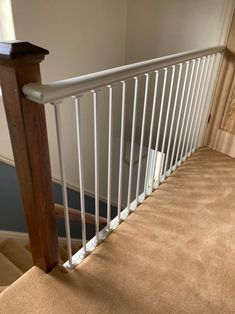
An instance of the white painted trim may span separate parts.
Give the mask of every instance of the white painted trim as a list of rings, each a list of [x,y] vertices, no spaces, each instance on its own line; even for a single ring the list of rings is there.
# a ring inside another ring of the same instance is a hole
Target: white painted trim
[[[235,134],[234,134],[222,129],[218,129],[216,133],[215,143],[213,149],[217,150],[218,151],[231,157],[235,158]]]
[[[15,167],[15,164],[13,160],[7,157],[5,157],[2,155],[0,155],[0,162],[2,162],[8,165]]]
[[[0,243],[9,238],[14,239],[18,241],[23,245],[27,244],[29,241],[28,233],[18,232],[10,231],[0,230]],[[74,244],[82,245],[82,240],[73,238],[72,240],[71,238],[71,242]],[[66,238],[64,237],[58,237],[59,243],[62,245],[66,245]]]
[[[219,46],[220,45],[226,45],[226,43],[228,39],[230,29],[232,21],[235,5],[235,1],[233,0],[226,0],[224,4],[224,9],[223,20],[221,30],[218,41]]]
[[[14,40],[15,40],[15,33],[13,17],[12,11],[11,0],[1,0],[0,3],[0,22],[1,40],[5,41]]]
[[[16,232],[10,231],[0,230],[0,242],[2,242],[7,239],[12,238],[10,239],[14,239],[18,241],[23,245],[27,244],[29,241],[28,234],[26,233]]]

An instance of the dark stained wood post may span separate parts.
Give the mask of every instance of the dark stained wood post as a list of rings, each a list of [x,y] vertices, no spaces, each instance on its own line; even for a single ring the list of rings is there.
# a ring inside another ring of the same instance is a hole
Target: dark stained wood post
[[[48,272],[57,265],[59,260],[58,247],[58,239],[54,209],[54,204],[48,143],[44,105],[39,104],[29,100],[22,94],[22,86],[28,82],[41,82],[40,68],[39,64],[49,52],[46,50],[26,42],[21,42],[17,41],[0,43],[0,78],[3,98],[11,140],[16,167],[26,219],[30,241],[34,264],[47,272]]]

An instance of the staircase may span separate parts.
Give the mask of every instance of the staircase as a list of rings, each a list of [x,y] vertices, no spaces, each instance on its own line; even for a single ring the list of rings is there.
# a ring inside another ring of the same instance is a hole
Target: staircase
[[[179,168],[149,197],[104,241],[79,265],[70,271],[66,271],[61,267],[57,267],[47,275],[37,267],[33,267],[10,287],[0,295],[0,313],[8,314],[17,313],[32,314],[63,313],[78,314],[76,313],[129,314],[138,313],[211,314],[219,313],[228,314],[234,313],[235,305],[235,228],[235,215],[234,211],[235,197],[235,159],[204,147],[198,151]]]
[[[1,273],[0,280],[0,293],[4,290],[19,278],[33,266],[33,262],[31,253],[30,244],[23,245],[20,241],[10,238],[9,238],[1,242],[0,238],[0,275]],[[67,253],[66,245],[61,240],[59,248],[61,263],[64,263],[67,259],[68,254]],[[81,247],[80,243],[74,240],[72,247],[73,255]]]
[[[0,76],[4,102],[32,252],[34,268],[29,245],[24,246],[11,239],[0,242],[0,285],[3,292],[0,296],[0,313],[32,313],[32,309],[40,313],[233,313],[235,308],[234,281],[234,231],[234,181],[235,166],[234,159],[207,148],[197,149],[203,145],[220,67],[226,47],[218,46],[155,59],[47,84],[41,84],[39,64],[49,52],[26,42],[0,43]],[[57,142],[59,167],[61,178],[62,206],[54,203],[50,157],[45,111],[45,104],[53,106],[55,122],[55,142]],[[73,165],[72,155],[76,157],[75,173],[79,184],[79,213],[69,207],[67,167]],[[93,182],[95,198],[95,215],[86,212],[85,189],[86,179],[90,175]],[[74,218],[81,221],[82,248],[74,247],[72,243],[70,221]],[[65,224],[67,251],[60,242],[56,226],[57,216],[64,218]],[[73,134],[75,155],[71,154],[64,144],[63,133],[64,127]],[[102,183],[107,191],[107,216],[100,217],[100,195]],[[130,109],[131,141],[127,158],[124,151],[125,135],[127,131],[126,118]],[[75,111],[71,123],[63,124],[63,108],[67,108],[71,101]],[[112,186],[116,186],[118,201],[115,219],[111,216]],[[86,226],[91,222],[95,224],[94,235],[88,242]],[[113,134],[118,136],[119,154],[114,154]],[[108,120],[100,120],[102,104],[106,105]],[[139,159],[135,161],[135,143],[139,143]],[[86,117],[82,112],[85,107],[93,108]],[[127,159],[129,167],[126,180],[124,164]],[[88,125],[89,131],[82,128],[82,120]],[[91,146],[87,141],[88,132],[92,137]],[[126,207],[122,207],[124,195]],[[116,175],[112,168],[119,169]],[[108,143],[101,145],[106,138]],[[146,156],[146,163],[141,161]],[[116,106],[120,115],[115,112]],[[5,289],[15,281],[14,285]]]
[[[21,244],[15,240],[10,238],[0,243],[0,271],[1,275],[0,282],[0,293],[4,290],[15,281],[20,277],[33,266],[32,257],[30,251]]]

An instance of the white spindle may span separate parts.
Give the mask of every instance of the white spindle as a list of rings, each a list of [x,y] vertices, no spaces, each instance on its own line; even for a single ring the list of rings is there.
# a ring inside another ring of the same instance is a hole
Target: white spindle
[[[171,157],[170,168],[170,173],[172,172],[172,168],[175,151],[178,134],[179,127],[181,118],[181,114],[183,106],[184,100],[185,91],[186,87],[187,79],[188,76],[189,62],[186,62],[186,70],[185,70],[183,86],[180,103],[180,105],[179,109],[177,122],[175,134],[173,146]]]
[[[137,104],[138,86],[138,78],[136,77],[134,77],[135,84],[134,89],[134,96],[133,113],[132,126],[131,145],[130,158],[129,173],[128,188],[128,192],[127,205],[128,211],[130,211],[131,195],[132,185],[132,181],[133,163],[134,154],[135,136],[135,132],[136,118]]]
[[[145,74],[145,87],[144,102],[142,120],[141,139],[140,143],[139,158],[138,168],[137,177],[136,197],[136,204],[138,205],[139,192],[140,180],[141,172],[142,158],[143,146],[145,130],[145,126],[146,112],[148,96],[149,75],[150,74]]]
[[[180,145],[182,150],[183,146],[183,143],[181,143],[183,134],[183,132],[186,120],[186,116],[188,108],[189,102],[189,98],[191,91],[191,87],[194,74],[196,60],[192,60],[192,65],[190,78],[188,87],[187,88],[187,94],[186,98],[184,111],[181,126],[180,135],[178,143],[177,151],[175,159],[174,169],[177,167],[180,150]],[[179,163],[181,164],[181,157]],[[186,136],[185,133],[184,136]],[[184,143],[184,140],[183,141]]]
[[[99,241],[99,161],[98,142],[98,120],[97,101],[97,91],[93,90],[92,89],[93,99],[93,108],[94,128],[94,154],[95,174],[95,215],[96,235],[96,239],[98,243]]]
[[[161,147],[161,152],[163,156],[163,154],[165,149],[165,145],[166,141],[167,131],[169,119],[170,110],[171,106],[172,93],[174,81],[175,71],[175,66],[172,66],[172,70],[171,79],[169,95],[168,99],[167,110],[165,121],[164,131],[162,144]],[[161,158],[161,163],[159,175],[159,182],[161,181],[161,177],[163,165],[164,163],[163,158]]]
[[[109,93],[109,129],[108,148],[108,170],[107,197],[107,229],[110,230],[111,210],[111,191],[112,173],[112,114],[113,108],[112,110],[113,104],[112,105],[113,98],[113,90],[111,85],[108,85]]]
[[[161,98],[160,111],[159,115],[158,124],[157,134],[155,146],[155,153],[154,164],[151,182],[151,193],[153,189],[154,180],[154,176],[157,162],[157,153],[159,144],[159,140],[161,127],[162,115],[164,102],[165,96],[166,85],[167,77],[167,68],[164,68],[164,73],[163,86]]]
[[[194,126],[193,130],[191,143],[190,146],[190,155],[193,151],[193,148],[194,140],[198,126],[198,122],[199,116],[201,109],[203,106],[203,101],[202,103],[204,93],[205,91],[206,79],[207,77],[210,60],[210,56],[208,56],[205,60],[204,67],[206,69],[202,71],[204,71],[203,76],[201,87],[200,95],[198,103],[198,106],[196,110],[196,114]]]
[[[168,141],[166,157],[165,162],[164,170],[164,174],[163,175],[165,180],[167,167],[168,161],[168,160],[170,149],[172,135],[174,123],[175,121],[175,116],[177,103],[179,90],[181,77],[182,71],[182,64],[179,65],[179,70],[177,84],[176,90],[174,103],[173,107],[173,111],[171,121],[169,137]],[[177,136],[175,133],[175,137]]]
[[[202,124],[203,126],[201,131],[200,129],[200,143],[203,144],[208,135],[206,131],[208,122],[209,114],[211,112],[213,103],[216,95],[216,87],[218,86],[219,74],[222,68],[222,64],[224,59],[224,52],[222,53],[217,53],[215,59],[210,84],[208,92],[208,99],[206,102],[205,114],[202,119],[203,119]]]
[[[82,224],[82,238],[84,254],[86,254],[86,228],[85,207],[85,198],[84,187],[83,158],[83,154],[81,138],[81,132],[80,111],[80,97],[76,95],[75,100],[75,109],[76,129],[77,149],[78,160],[79,176],[80,199],[81,214]]]
[[[189,126],[189,129],[187,143],[186,147],[185,154],[186,157],[191,155],[191,151],[189,150],[190,146],[190,142],[192,141],[192,130],[195,126],[195,117],[196,109],[199,105],[198,101],[200,90],[201,92],[202,77],[203,77],[205,62],[205,57],[204,57],[200,60],[202,60],[202,66],[201,66],[199,78],[197,86],[196,96],[194,101],[192,115],[191,122]]]
[[[61,116],[60,109],[60,104],[63,102],[59,102],[57,103],[53,103],[55,112],[56,128],[57,140],[58,146],[59,160],[61,177],[62,189],[62,196],[64,208],[64,215],[65,223],[66,237],[67,247],[68,257],[70,268],[72,265],[72,258],[71,239],[70,228],[69,213],[68,200],[67,191],[66,178],[66,174],[64,156],[64,152],[62,136]]]
[[[123,168],[123,162],[124,144],[125,124],[125,115],[126,95],[126,82],[124,81],[121,82],[122,86],[122,102],[121,121],[121,128],[120,143],[120,147],[119,166],[119,171],[118,190],[118,219],[120,222],[121,217],[120,217],[122,205],[122,188]]]
[[[183,159],[183,155],[186,142],[186,140],[188,132],[189,123],[191,119],[191,112],[193,107],[193,103],[194,97],[197,81],[197,80],[201,59],[199,59],[197,60],[196,73],[194,79],[194,81],[192,91],[190,103],[189,107],[189,111],[187,115],[187,119],[186,126],[184,132],[184,138],[182,147],[180,157],[180,163],[181,163]]]
[[[152,110],[151,119],[149,135],[148,150],[147,160],[146,167],[145,177],[144,194],[144,198],[145,198],[147,191],[148,184],[148,180],[151,174],[150,173],[150,155],[152,143],[153,131],[154,121],[156,108],[157,92],[158,82],[159,72],[157,71],[155,71],[155,77],[154,92]]]
[[[203,102],[204,106],[201,111],[200,117],[199,120],[199,125],[197,129],[197,133],[195,137],[195,141],[193,150],[195,151],[198,141],[199,133],[201,129],[202,125],[202,118],[204,114],[207,100],[209,95],[209,86],[210,88],[212,78],[213,70],[215,62],[215,54],[213,54],[211,58],[210,67],[207,79],[206,80],[206,84],[207,82],[205,89],[206,90]],[[207,101],[210,103],[210,100]]]

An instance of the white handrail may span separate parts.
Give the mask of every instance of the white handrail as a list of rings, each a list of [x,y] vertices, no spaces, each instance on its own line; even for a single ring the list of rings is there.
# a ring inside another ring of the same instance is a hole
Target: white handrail
[[[137,76],[148,72],[191,60],[215,53],[220,53],[224,52],[225,48],[224,46],[215,46],[210,48],[185,52],[163,57],[136,63],[102,71],[55,82],[48,84],[34,83],[30,83],[23,86],[23,92],[27,98],[42,104],[60,100],[72,96],[76,96],[88,90],[94,90],[107,84],[110,84],[127,79],[130,77]]]

